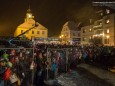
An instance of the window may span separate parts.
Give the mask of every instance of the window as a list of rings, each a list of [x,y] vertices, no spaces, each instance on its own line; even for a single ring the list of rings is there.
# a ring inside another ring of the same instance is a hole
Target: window
[[[107,34],[107,30],[104,30],[104,33]]]
[[[108,9],[106,9],[106,13],[109,14],[110,12],[110,10]]]
[[[87,30],[83,29],[83,33],[87,32],[85,31]]]
[[[101,11],[100,15],[103,16],[103,13]]]
[[[109,29],[107,29],[107,33],[109,33]]]
[[[104,30],[105,35],[106,34],[110,32],[109,29],[105,29],[107,30]]]
[[[99,22],[99,25],[102,25],[102,22]]]
[[[92,29],[90,28],[89,32],[92,32]]]
[[[34,34],[34,31],[32,31],[32,34]]]
[[[63,31],[67,31],[68,30],[66,26],[65,28],[64,26]]]
[[[108,19],[106,19],[106,24],[110,23],[110,20]]]
[[[21,33],[23,33],[23,30],[21,30]]]
[[[84,37],[83,36],[82,41],[85,41],[87,39]]]
[[[42,30],[42,34],[45,34],[44,30],[43,32]]]
[[[89,38],[91,41],[92,37],[92,36],[90,36]]]
[[[40,31],[37,31],[37,34],[40,34]]]

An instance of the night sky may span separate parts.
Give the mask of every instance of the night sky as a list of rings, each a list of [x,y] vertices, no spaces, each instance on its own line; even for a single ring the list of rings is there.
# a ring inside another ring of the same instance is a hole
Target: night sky
[[[0,35],[8,35],[12,36],[17,26],[24,22],[24,17],[25,19],[27,9],[29,8],[29,4],[35,18],[35,20],[43,25],[47,28],[48,28],[49,34],[49,36],[52,36],[60,34],[60,32],[64,23],[69,20],[73,20],[77,22],[75,23],[83,22],[87,20],[93,16],[92,14],[95,12],[93,7],[92,4],[91,0],[29,0],[0,0]]]

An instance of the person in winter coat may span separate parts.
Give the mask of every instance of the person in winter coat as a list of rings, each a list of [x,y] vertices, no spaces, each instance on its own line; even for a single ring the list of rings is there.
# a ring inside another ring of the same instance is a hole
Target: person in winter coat
[[[0,60],[0,86],[4,86],[4,81],[3,79],[4,75],[3,77],[5,70],[6,72],[5,64],[3,60]]]
[[[36,57],[36,71],[34,81],[34,85],[37,86],[45,86],[44,79],[42,75],[43,73],[43,67],[44,67],[43,63],[43,59],[42,52],[39,51],[38,55]]]

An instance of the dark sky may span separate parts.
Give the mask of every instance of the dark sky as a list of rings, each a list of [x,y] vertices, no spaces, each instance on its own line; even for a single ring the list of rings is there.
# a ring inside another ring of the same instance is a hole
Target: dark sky
[[[69,20],[75,20],[78,24],[78,22],[82,21],[82,22],[87,20],[88,18],[92,17],[92,15],[94,12],[93,8],[91,2],[92,4],[91,0],[29,0],[0,0],[0,35],[13,35],[14,32],[17,26],[24,22],[24,17],[25,19],[26,12],[29,6],[29,1],[30,3],[30,7],[32,11],[36,21],[40,23],[46,27],[49,31],[49,36],[58,35],[60,32],[64,23]]]

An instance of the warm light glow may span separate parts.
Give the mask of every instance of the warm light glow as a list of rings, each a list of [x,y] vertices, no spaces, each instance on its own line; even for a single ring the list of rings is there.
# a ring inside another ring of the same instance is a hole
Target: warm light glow
[[[106,36],[108,38],[111,36]]]
[[[62,38],[64,35],[61,35]]]
[[[60,35],[59,38],[62,38]]]
[[[31,18],[33,16],[30,14],[28,14],[28,17]]]
[[[110,10],[106,9],[107,14],[111,13],[110,12]]]
[[[104,34],[99,34],[102,35]]]
[[[92,31],[91,27],[90,29],[90,33]]]
[[[111,21],[108,19],[107,18],[106,23],[109,23]]]
[[[107,33],[109,33],[109,29],[107,29]]]

